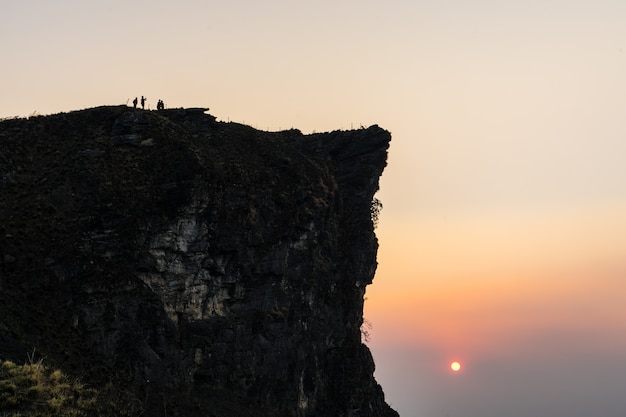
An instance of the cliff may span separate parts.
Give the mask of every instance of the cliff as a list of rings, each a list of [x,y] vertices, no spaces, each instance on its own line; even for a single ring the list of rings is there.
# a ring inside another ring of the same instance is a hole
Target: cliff
[[[377,246],[372,217],[373,197],[386,162],[390,133],[376,126],[358,130],[305,135],[296,130],[268,133],[239,124],[218,122],[203,109],[174,109],[151,112],[116,106],[0,122],[0,359],[22,362],[32,350],[62,371],[97,389],[99,402],[93,415],[206,416],[398,416],[385,402],[382,390],[373,378],[374,364],[368,348],[360,341],[364,294],[375,273]]]

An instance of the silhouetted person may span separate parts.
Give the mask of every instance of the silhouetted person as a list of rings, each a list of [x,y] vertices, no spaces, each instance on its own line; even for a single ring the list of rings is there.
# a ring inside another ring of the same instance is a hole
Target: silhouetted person
[[[141,99],[141,103],[142,109],[145,109],[145,105],[146,97],[145,99],[142,95]]]
[[[157,103],[157,110],[163,110],[164,108],[164,104],[162,100],[160,98]]]
[[[138,107],[137,106],[138,100],[136,96],[133,101],[134,108]]]

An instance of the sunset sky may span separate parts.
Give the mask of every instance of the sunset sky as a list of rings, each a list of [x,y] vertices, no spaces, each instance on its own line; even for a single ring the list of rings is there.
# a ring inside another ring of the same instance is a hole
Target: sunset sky
[[[392,145],[378,196],[384,206],[377,231],[380,245],[376,278],[367,291],[365,317],[372,325],[370,345],[377,365],[376,376],[390,404],[404,417],[623,417],[626,413],[626,97],[626,3],[622,0],[332,0],[305,1],[182,0],[176,1],[0,0],[0,117],[57,113],[108,104],[123,104],[145,94],[152,109],[161,98],[168,107],[208,107],[217,120],[242,122],[263,130],[297,128],[306,133],[378,125],[392,132]],[[462,362],[462,370],[454,374],[448,366],[453,359]]]

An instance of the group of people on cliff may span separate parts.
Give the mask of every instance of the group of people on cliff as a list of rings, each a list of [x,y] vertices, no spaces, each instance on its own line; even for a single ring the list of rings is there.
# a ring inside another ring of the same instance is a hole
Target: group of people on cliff
[[[157,103],[157,110],[162,110],[165,108],[163,100],[159,99]],[[145,104],[147,100],[147,98],[142,95],[140,100],[142,109],[145,109]],[[136,96],[133,101],[133,106],[136,110],[138,103],[138,99]]]

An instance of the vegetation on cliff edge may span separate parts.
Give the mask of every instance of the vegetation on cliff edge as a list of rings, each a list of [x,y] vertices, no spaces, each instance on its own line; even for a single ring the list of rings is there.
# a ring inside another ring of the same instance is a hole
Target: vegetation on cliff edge
[[[97,391],[79,382],[71,379],[60,370],[47,367],[42,360],[18,365],[10,361],[3,361],[0,365],[0,409],[3,416],[54,417],[78,417],[94,415],[96,408]]]

